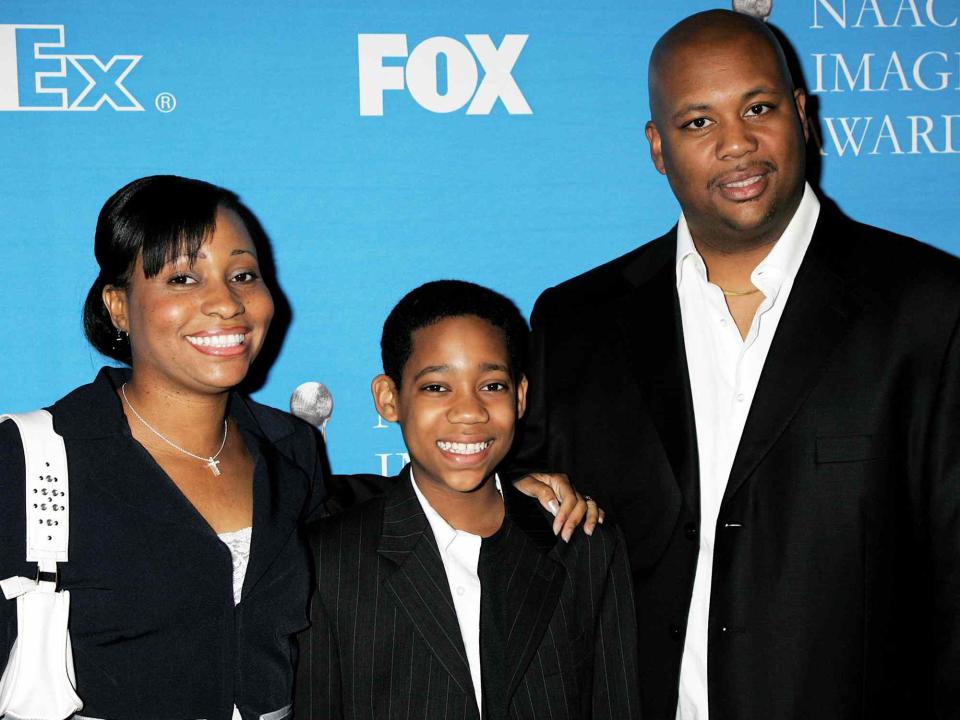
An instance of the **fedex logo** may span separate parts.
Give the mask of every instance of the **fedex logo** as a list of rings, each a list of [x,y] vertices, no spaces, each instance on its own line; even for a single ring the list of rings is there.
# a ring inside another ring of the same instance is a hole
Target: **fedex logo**
[[[410,95],[422,107],[434,113],[449,113],[459,110],[469,103],[466,115],[488,115],[499,98],[509,114],[533,114],[530,107],[511,73],[527,41],[528,35],[505,35],[498,47],[488,35],[465,35],[468,46],[451,37],[440,36],[428,38],[420,43],[408,54],[406,34],[358,34],[360,115],[380,116],[384,114],[383,96],[385,91],[407,89]],[[405,64],[385,64],[385,58],[406,58]],[[479,68],[485,73],[480,80]]]
[[[22,25],[0,24],[0,111],[95,111],[105,103],[119,111],[142,111],[143,107],[124,85],[124,81],[143,56],[137,55],[115,55],[104,61],[92,54],[68,54],[64,52],[65,38],[64,25]]]

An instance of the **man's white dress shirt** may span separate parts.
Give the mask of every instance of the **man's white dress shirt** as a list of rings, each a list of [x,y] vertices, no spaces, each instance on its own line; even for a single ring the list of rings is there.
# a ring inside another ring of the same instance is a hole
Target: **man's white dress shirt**
[[[676,274],[685,348],[694,411],[699,461],[700,517],[699,552],[682,656],[677,714],[678,720],[708,720],[708,626],[715,532],[721,502],[763,366],[798,270],[811,239],[821,205],[807,184],[800,205],[780,239],[752,272],[751,281],[764,296],[745,338],[741,337],[719,286],[709,283],[705,265],[692,240],[685,218],[681,215],[677,230]]]
[[[435,537],[448,581],[465,649],[478,708],[482,716],[482,696],[480,654],[480,616],[481,588],[478,573],[478,562],[483,537],[452,528],[430,504],[418,487],[411,467],[411,483]],[[502,492],[499,478],[495,474],[494,479],[498,491]]]

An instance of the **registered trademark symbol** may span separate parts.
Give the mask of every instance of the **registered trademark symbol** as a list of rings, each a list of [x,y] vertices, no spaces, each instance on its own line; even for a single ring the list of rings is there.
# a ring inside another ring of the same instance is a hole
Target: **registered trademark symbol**
[[[170,113],[176,108],[176,98],[172,93],[166,92],[160,92],[155,99],[155,106],[157,110],[163,113]]]

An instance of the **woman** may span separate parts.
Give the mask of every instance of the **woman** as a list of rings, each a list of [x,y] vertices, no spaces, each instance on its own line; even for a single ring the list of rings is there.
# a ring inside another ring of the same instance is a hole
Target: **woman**
[[[70,628],[84,718],[188,720],[238,717],[277,720],[289,716],[296,651],[295,634],[306,626],[310,562],[297,528],[303,519],[323,511],[324,490],[316,434],[306,423],[235,393],[262,347],[273,313],[273,303],[258,262],[259,249],[245,219],[248,214],[233,193],[201,181],[157,175],[132,182],[111,197],[100,212],[94,247],[100,271],[83,308],[86,335],[96,349],[131,369],[103,368],[93,383],[80,387],[53,405],[54,427],[65,439],[70,475],[70,560],[59,566],[61,587],[71,592]],[[13,422],[0,424],[0,578],[34,575],[36,569],[24,561],[24,463],[21,442]],[[15,603],[0,600],[0,662],[5,663],[16,634]],[[576,525],[587,507],[573,492],[560,514]],[[554,496],[546,484],[527,489],[547,505]]]
[[[131,182],[106,202],[98,221],[94,248],[101,271],[87,298],[83,317],[88,338],[100,352],[130,365],[130,370],[104,368],[93,383],[77,389],[52,406],[55,428],[65,439],[71,482],[70,562],[61,565],[61,586],[71,592],[71,629],[78,690],[85,703],[83,716],[97,718],[229,718],[239,708],[244,717],[284,717],[290,704],[296,632],[306,626],[309,563],[296,529],[300,519],[320,506],[323,490],[315,433],[305,423],[231,392],[244,378],[263,344],[273,313],[273,301],[258,267],[258,250],[242,217],[245,211],[233,193],[200,181],[160,175]],[[0,577],[34,574],[24,559],[23,458],[19,436],[12,422],[0,425],[0,473],[6,485],[0,508]],[[5,660],[16,634],[15,603],[0,601],[0,660]]]

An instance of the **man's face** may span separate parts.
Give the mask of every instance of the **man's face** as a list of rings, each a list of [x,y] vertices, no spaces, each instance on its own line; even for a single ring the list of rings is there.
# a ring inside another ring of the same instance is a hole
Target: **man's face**
[[[680,204],[695,240],[731,248],[776,241],[790,220],[802,196],[805,169],[804,156],[807,131],[803,91],[791,91],[788,79],[783,76],[775,50],[761,38],[747,32],[675,47],[659,66],[656,78],[650,78],[654,117],[646,129],[654,165],[666,175]]]

